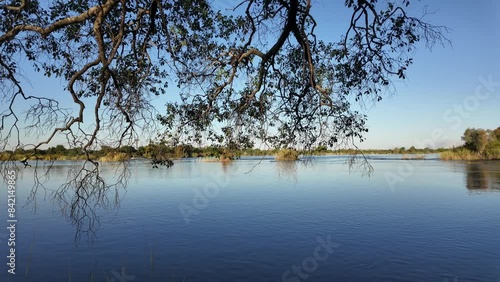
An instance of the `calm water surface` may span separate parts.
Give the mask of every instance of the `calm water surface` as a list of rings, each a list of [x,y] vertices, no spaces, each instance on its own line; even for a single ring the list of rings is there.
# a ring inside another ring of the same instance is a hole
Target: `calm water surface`
[[[102,191],[56,194],[71,168],[70,163],[57,162],[43,187],[33,190],[33,170],[29,168],[19,172],[17,183],[17,200],[16,275],[7,275],[6,259],[8,234],[5,227],[0,229],[0,248],[3,258],[0,281],[302,281],[500,281],[500,162],[445,162],[437,160],[413,161],[374,157],[370,162],[375,171],[369,178],[349,169],[343,157],[317,157],[313,165],[274,162],[271,158],[247,158],[228,164],[200,162],[195,160],[178,161],[170,170],[150,168],[149,164],[138,161],[131,162],[127,189],[117,187]],[[2,225],[6,225],[6,189],[1,190]],[[108,179],[116,177],[116,167],[106,164],[103,176]]]

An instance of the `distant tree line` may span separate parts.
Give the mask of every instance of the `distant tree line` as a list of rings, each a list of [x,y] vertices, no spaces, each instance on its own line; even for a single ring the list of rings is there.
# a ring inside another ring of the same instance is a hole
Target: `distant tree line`
[[[90,151],[93,158],[105,162],[122,161],[134,158],[140,158],[156,160],[167,160],[185,158],[193,158],[200,157],[232,160],[244,156],[255,156],[278,155],[281,149],[269,149],[249,148],[241,149],[214,145],[210,146],[198,147],[187,144],[177,145],[173,146],[166,143],[158,142],[136,147],[128,145],[117,148],[105,145],[101,146],[100,150],[94,150]],[[39,148],[36,153],[37,158],[41,160],[74,160],[85,159],[86,155],[77,148],[67,148],[61,144],[44,150]],[[425,148],[416,148],[412,146],[409,148],[401,147],[390,149],[369,149],[360,151],[365,154],[422,154],[437,153],[449,150],[444,148],[435,149]],[[323,146],[318,146],[313,149],[308,151],[298,151],[298,153],[316,155],[329,155],[333,154],[342,155],[358,154],[360,150],[348,149],[333,150]],[[0,160],[21,160],[28,156],[34,155],[32,151],[20,148],[13,151],[5,151],[0,153]]]

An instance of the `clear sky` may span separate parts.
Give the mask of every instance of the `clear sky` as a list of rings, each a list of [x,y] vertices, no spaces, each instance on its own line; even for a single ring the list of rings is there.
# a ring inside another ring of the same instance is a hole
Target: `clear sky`
[[[361,148],[390,148],[426,144],[430,147],[448,146],[462,144],[460,137],[467,127],[486,128],[494,129],[500,125],[500,1],[496,0],[460,1],[448,0],[424,1],[411,1],[411,12],[415,15],[422,15],[425,5],[430,13],[424,18],[435,25],[442,25],[452,29],[447,37],[452,41],[452,46],[436,46],[430,51],[423,46],[417,50],[414,56],[414,64],[409,68],[408,78],[404,83],[396,81],[397,93],[391,97],[383,100],[367,112],[369,131],[365,142],[361,144]],[[340,18],[335,11],[342,10],[342,1],[324,1],[316,1],[315,11],[320,27],[319,32],[322,38],[327,38],[332,32],[332,26],[341,22],[348,23],[348,14]],[[481,83],[488,80],[491,83]]]
[[[467,127],[486,128],[492,129],[500,126],[500,32],[500,1],[496,0],[461,1],[451,0],[435,0],[412,1],[410,9],[413,15],[422,15],[424,6],[428,5],[427,10],[434,13],[427,15],[425,19],[433,24],[446,26],[452,30],[447,36],[452,42],[452,46],[436,46],[430,51],[422,45],[414,55],[414,64],[410,67],[408,79],[404,82],[394,81],[397,88],[396,94],[383,100],[367,111],[369,132],[366,136],[366,141],[360,144],[360,148],[366,148],[423,147],[441,147],[461,144],[460,137]],[[345,32],[350,16],[343,6],[344,0],[320,0],[314,2],[313,11],[318,23],[318,37],[326,41],[339,39],[340,30]],[[43,78],[26,69],[25,73],[31,84],[25,83],[29,92],[45,92],[70,104],[69,94],[63,92],[63,81]],[[154,102],[160,112],[164,110],[164,105],[169,97],[160,97]],[[221,5],[231,1],[221,1]],[[178,92],[170,90],[170,94]],[[65,143],[62,138],[59,143]]]

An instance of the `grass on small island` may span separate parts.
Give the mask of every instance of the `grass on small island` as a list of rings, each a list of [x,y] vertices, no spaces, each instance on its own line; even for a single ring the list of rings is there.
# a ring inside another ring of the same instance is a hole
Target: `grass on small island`
[[[226,151],[219,154],[216,154],[212,156],[207,156],[202,158],[202,161],[205,162],[219,162],[226,163],[231,162],[234,160],[238,158],[238,156],[234,153],[227,151]]]
[[[100,157],[99,160],[101,162],[121,162],[126,161],[130,159],[130,155],[125,153],[119,152],[110,152],[105,155]]]
[[[233,160],[232,158],[224,157],[225,156],[222,156],[218,157],[205,157],[201,158],[201,161],[204,162],[224,162],[222,163],[232,162]]]
[[[300,152],[297,152],[299,151],[293,149],[289,149],[285,148],[286,149],[280,149],[277,153],[275,157],[276,161],[295,161],[299,159]]]

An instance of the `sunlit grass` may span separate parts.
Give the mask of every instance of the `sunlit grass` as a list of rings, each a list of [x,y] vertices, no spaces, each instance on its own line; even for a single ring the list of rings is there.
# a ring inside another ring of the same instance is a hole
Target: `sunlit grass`
[[[461,148],[461,149],[447,151],[440,153],[440,156],[441,160],[479,160],[483,159],[480,155],[476,153],[466,149]]]
[[[298,160],[300,154],[297,150],[291,149],[282,149],[280,150],[279,150],[275,157],[277,161],[293,161]]]
[[[104,156],[100,157],[99,160],[101,162],[121,162],[130,159],[130,157],[129,155],[125,153],[115,152],[110,152]]]
[[[203,162],[219,162],[226,163],[231,162],[238,157],[235,154],[231,152],[224,152],[213,156],[211,156],[204,157],[200,160]]]

